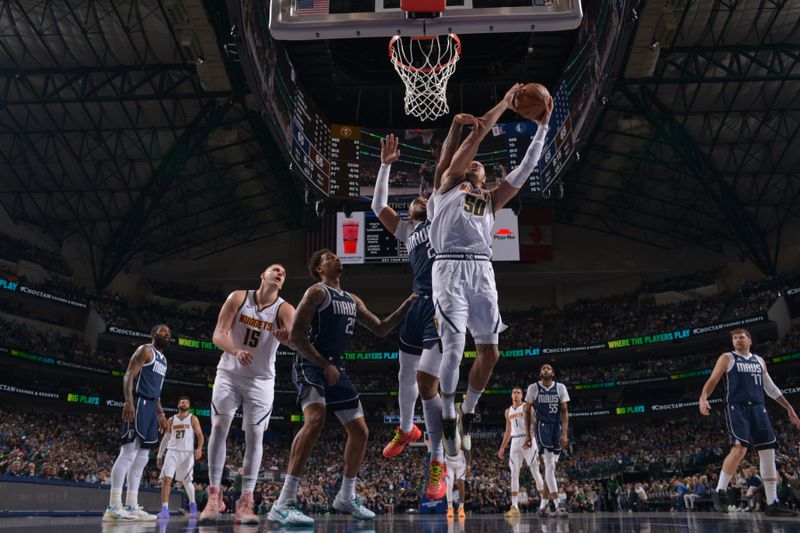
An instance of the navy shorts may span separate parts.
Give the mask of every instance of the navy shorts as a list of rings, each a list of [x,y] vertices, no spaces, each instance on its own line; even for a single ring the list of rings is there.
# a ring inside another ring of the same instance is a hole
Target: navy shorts
[[[332,386],[328,386],[322,368],[312,364],[297,363],[293,366],[292,377],[293,381],[298,391],[297,405],[302,407],[302,403],[310,388],[314,388],[324,397],[327,410],[333,412],[358,408],[360,403],[359,395],[350,380],[347,373],[343,367],[336,365],[340,372],[340,379]]]
[[[756,450],[777,448],[777,440],[765,406],[764,404],[740,404],[727,404],[726,409],[726,419],[732,444],[738,442],[747,447]]]
[[[562,432],[562,427],[561,423],[555,423],[537,422],[536,433],[537,444],[540,451],[546,450],[557,455],[561,452],[561,445],[560,440]]]
[[[123,444],[133,442],[137,436],[142,440],[141,448],[153,448],[157,447],[159,438],[157,414],[157,401],[140,397],[135,397],[135,417],[133,423],[123,422],[122,427],[122,438]]]
[[[439,334],[436,326],[434,305],[431,297],[421,295],[413,301],[404,319],[400,333],[400,350],[413,355],[421,355],[424,348],[429,348],[439,341]]]

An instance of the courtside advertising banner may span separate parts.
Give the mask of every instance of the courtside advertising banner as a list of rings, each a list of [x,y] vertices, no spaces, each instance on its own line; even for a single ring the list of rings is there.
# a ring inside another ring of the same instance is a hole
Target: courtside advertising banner
[[[359,264],[364,263],[365,251],[365,237],[364,212],[353,212],[349,217],[345,213],[337,212],[336,237],[336,252],[338,256],[343,264]]]
[[[492,261],[519,261],[520,257],[519,243],[518,220],[512,209],[501,209],[496,215],[492,233],[493,240],[492,247]]]

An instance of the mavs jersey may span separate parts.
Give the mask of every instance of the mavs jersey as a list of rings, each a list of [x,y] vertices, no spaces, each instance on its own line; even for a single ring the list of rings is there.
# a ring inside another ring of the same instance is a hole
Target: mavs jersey
[[[487,191],[477,188],[468,181],[464,181],[452,189],[441,195],[438,191],[434,194],[436,209],[430,228],[430,238],[433,248],[437,254],[448,253],[466,253],[481,254],[491,257],[492,235],[491,231],[494,223],[494,215],[491,194]]]
[[[172,423],[169,441],[167,445],[167,450],[181,452],[193,452],[195,448],[194,439],[195,435],[192,426],[192,414],[188,414],[186,418],[180,419],[177,414],[172,417]]]
[[[167,361],[164,355],[156,349],[155,345],[149,344],[148,346],[153,352],[153,359],[142,367],[136,380],[134,387],[134,394],[138,397],[153,400],[159,399],[161,392],[167,368]]]
[[[331,361],[339,362],[341,357],[349,348],[356,322],[356,302],[347,292],[337,290],[321,282],[319,284],[327,293],[326,301],[319,307],[312,320],[307,336],[310,341],[321,355]]]
[[[526,395],[525,401],[533,406],[535,410],[537,424],[560,424],[561,403],[570,401],[566,388],[563,384],[554,381],[549,387],[545,387],[540,381],[529,386]]]
[[[279,297],[271,304],[262,309],[256,301],[255,291],[249,290],[233,321],[229,335],[240,349],[248,351],[253,355],[253,361],[248,365],[242,365],[233,354],[224,351],[216,368],[241,376],[252,378],[275,379],[275,363],[276,353],[280,343],[272,333],[273,328],[277,329],[278,311],[284,300]]]
[[[726,372],[727,386],[727,403],[732,404],[764,404],[763,374],[763,367],[755,354],[750,354],[746,357],[733,352],[728,352],[728,357],[732,360]]]
[[[524,404],[520,404],[519,407],[510,406],[507,410],[511,428],[511,437],[514,439],[527,436],[525,425]],[[513,440],[511,444],[514,444]]]
[[[409,253],[410,264],[414,275],[412,291],[420,295],[432,295],[432,267],[435,254],[430,242],[429,235],[431,223],[427,220],[416,224],[413,228],[408,222],[399,224],[394,235],[407,246]]]

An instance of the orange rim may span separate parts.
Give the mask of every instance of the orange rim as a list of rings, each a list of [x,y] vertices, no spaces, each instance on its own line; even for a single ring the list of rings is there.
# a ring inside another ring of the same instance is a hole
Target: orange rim
[[[400,40],[402,36],[393,36],[390,40],[388,52],[392,63],[410,72],[419,72],[427,74],[434,72],[438,72],[456,62],[461,55],[462,47],[459,37],[455,34],[448,34],[448,37],[453,39],[456,44],[456,53],[447,63],[433,67],[429,67],[419,68],[404,64],[395,54],[394,46],[396,42]],[[410,40],[433,40],[438,38],[438,36],[411,36]]]

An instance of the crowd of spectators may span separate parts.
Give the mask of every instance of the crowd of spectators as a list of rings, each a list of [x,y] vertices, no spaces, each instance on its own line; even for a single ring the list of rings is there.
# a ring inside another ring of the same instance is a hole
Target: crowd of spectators
[[[201,287],[196,285],[184,283],[152,279],[146,279],[153,295],[165,298],[182,301],[194,301],[213,302],[219,304],[226,298],[220,291]]]
[[[174,336],[180,335],[192,338],[211,339],[217,320],[218,308],[213,307],[203,310],[195,308],[180,308],[176,306],[167,306],[152,302],[147,302],[137,307],[136,311],[145,324],[167,323],[170,327]]]
[[[643,283],[639,291],[641,293],[657,293],[669,291],[684,291],[714,284],[719,277],[722,269],[717,268],[713,269],[703,270],[680,276],[676,276],[660,280]]]
[[[0,258],[13,262],[23,260],[35,263],[52,272],[69,276],[71,273],[71,269],[60,254],[44,248],[30,241],[12,237],[6,234],[0,233]]]

